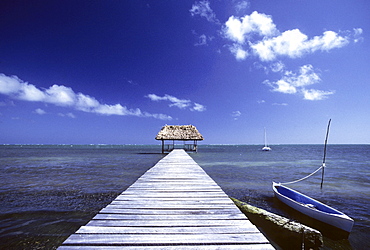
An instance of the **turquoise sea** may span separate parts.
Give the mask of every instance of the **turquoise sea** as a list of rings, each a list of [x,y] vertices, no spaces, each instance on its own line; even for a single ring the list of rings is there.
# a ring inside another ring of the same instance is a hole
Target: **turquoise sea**
[[[163,157],[160,145],[0,145],[0,202],[0,249],[55,249],[71,234],[75,232],[80,226],[85,224],[100,210]],[[261,145],[198,145],[198,153],[190,153],[191,157],[216,181],[228,195],[275,213],[288,217],[292,215],[282,207],[274,197],[271,187],[272,181],[281,182],[291,181],[304,177],[321,166],[323,151],[323,145],[272,145],[272,151],[266,152],[260,151]],[[325,245],[323,249],[370,249],[370,145],[328,145],[323,189],[320,189],[321,172],[303,181],[289,186],[319,200],[347,214],[356,221],[352,232],[347,240],[336,240],[325,238]]]

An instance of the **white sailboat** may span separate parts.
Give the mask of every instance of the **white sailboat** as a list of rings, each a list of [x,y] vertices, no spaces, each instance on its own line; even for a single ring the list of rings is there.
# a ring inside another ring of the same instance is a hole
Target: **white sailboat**
[[[264,144],[265,142],[263,149],[262,147],[262,151],[271,151],[271,148],[267,145],[266,132],[266,128],[264,128]]]

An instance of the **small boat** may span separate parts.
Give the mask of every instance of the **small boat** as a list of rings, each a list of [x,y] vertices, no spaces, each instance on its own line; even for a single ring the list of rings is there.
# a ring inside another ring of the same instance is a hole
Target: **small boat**
[[[263,149],[262,147],[262,151],[271,151],[271,149],[267,144],[266,133],[266,129],[264,129],[264,144],[265,142]]]
[[[350,233],[354,224],[354,220],[345,214],[331,207],[316,200],[283,185],[273,182],[272,187],[276,197],[282,202],[301,213],[302,213],[310,217]]]

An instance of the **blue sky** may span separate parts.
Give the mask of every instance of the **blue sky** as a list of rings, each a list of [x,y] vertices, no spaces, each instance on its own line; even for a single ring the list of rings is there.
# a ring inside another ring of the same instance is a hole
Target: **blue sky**
[[[324,143],[327,120],[332,119],[329,143],[370,143],[370,70],[369,21],[370,3],[365,0],[336,0],[318,1],[314,0],[248,1],[186,1],[86,1],[81,0],[49,1],[24,1],[2,0],[0,4],[1,13],[0,20],[0,144],[156,144],[154,137],[164,124],[194,124],[205,138],[202,144],[263,144],[263,128],[266,126],[269,144],[302,143]]]

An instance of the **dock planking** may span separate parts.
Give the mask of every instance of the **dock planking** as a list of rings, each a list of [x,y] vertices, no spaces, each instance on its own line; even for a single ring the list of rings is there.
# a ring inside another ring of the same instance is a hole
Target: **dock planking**
[[[222,190],[184,150],[175,149],[144,174],[131,186],[97,214],[93,219],[68,238],[64,242],[58,249],[62,250],[87,249],[171,249],[202,249],[206,250],[221,249],[274,249],[265,237],[234,204]]]

